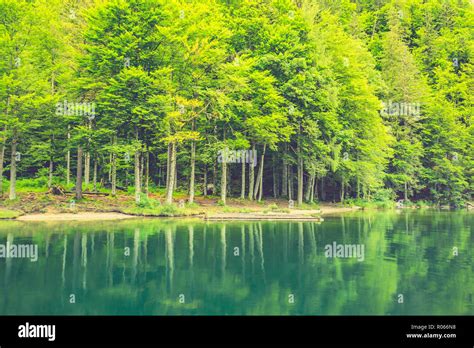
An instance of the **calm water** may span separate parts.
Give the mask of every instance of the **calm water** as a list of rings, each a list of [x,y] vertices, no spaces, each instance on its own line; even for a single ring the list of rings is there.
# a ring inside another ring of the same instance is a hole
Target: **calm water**
[[[127,221],[72,223],[38,223],[9,221],[0,223],[0,244],[16,245],[33,243],[38,245],[38,259],[0,258],[0,314],[142,315],[357,315],[364,314],[387,315],[413,314],[420,315],[437,315],[474,314],[474,237],[471,230],[474,225],[474,214],[465,212],[424,212],[357,213],[340,217],[329,217],[321,224],[306,222],[249,222],[209,223],[198,221],[131,220]],[[327,245],[359,246],[359,257],[326,257]]]

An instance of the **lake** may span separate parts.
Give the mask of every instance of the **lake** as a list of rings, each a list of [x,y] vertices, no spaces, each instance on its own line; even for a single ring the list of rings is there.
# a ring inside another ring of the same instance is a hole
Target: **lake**
[[[324,222],[206,222],[198,220],[182,220],[138,219],[118,221],[70,222],[32,222],[0,221],[0,243],[4,251],[0,260],[0,315],[319,315],[474,315],[474,237],[471,230],[474,225],[474,214],[467,212],[424,211],[357,212],[342,216],[326,217]],[[17,257],[12,257],[13,247]]]

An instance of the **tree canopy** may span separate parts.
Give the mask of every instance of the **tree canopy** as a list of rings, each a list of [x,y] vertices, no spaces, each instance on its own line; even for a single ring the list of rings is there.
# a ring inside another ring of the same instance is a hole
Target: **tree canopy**
[[[0,0],[0,189],[15,200],[17,178],[47,178],[45,185],[60,184],[76,190],[76,198],[81,199],[83,190],[108,189],[113,195],[132,186],[137,204],[148,193],[162,189],[165,202],[172,203],[175,190],[187,191],[192,204],[196,193],[218,195],[224,205],[228,196],[259,201],[269,196],[294,200],[299,204],[319,200],[382,199],[425,200],[459,207],[472,198],[474,165],[472,110],[473,7],[469,0],[379,0],[375,1],[275,0],[205,0],[76,0]],[[222,151],[245,153],[247,161],[222,161]]]

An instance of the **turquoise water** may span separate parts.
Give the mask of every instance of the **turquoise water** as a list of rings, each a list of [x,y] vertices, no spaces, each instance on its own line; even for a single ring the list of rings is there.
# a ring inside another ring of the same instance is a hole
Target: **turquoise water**
[[[0,222],[0,245],[37,245],[37,261],[27,258],[0,258],[0,315],[62,315],[256,315],[443,315],[474,314],[474,237],[471,230],[474,225],[474,215],[467,212],[421,212],[363,212],[335,217],[327,217],[323,223],[303,222],[235,222],[217,223],[194,220],[168,220],[144,219],[121,221],[40,223],[11,221]]]

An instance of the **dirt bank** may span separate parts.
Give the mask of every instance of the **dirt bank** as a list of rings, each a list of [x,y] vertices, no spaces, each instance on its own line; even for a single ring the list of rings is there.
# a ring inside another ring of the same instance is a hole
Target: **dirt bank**
[[[79,220],[83,221],[104,220],[119,220],[133,218],[137,216],[123,214],[119,213],[107,213],[85,212],[75,214],[73,213],[55,213],[33,214],[29,214],[18,217],[16,220],[23,221],[70,221]]]

